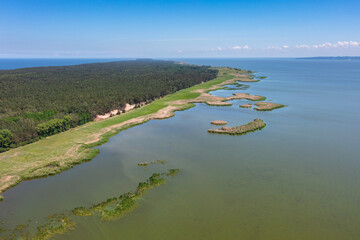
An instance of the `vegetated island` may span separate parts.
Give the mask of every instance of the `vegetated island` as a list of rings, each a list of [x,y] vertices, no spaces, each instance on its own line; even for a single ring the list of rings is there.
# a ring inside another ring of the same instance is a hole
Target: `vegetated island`
[[[255,110],[260,111],[272,111],[272,110],[280,108],[285,107],[285,105],[281,104],[266,102],[258,102],[254,104],[258,106],[259,107],[254,108]]]
[[[254,119],[254,120],[244,125],[239,126],[235,127],[223,127],[219,129],[209,129],[208,132],[211,133],[221,134],[238,135],[242,135],[247,133],[252,132],[259,130],[260,130],[266,126],[265,122],[262,121],[264,120],[258,119]]]
[[[220,120],[215,120],[210,122],[212,123],[210,124],[217,125],[225,125],[228,123],[226,121]]]
[[[252,106],[252,104],[242,104],[244,105],[240,105],[239,107],[244,108],[251,108]]]
[[[39,141],[16,148],[10,150],[6,152],[0,153],[0,193],[17,184],[21,181],[41,177],[52,175],[59,173],[70,168],[75,164],[90,160],[98,154],[100,150],[92,148],[107,142],[110,137],[116,135],[118,132],[153,119],[161,119],[168,118],[174,115],[174,111],[178,111],[185,110],[194,106],[194,103],[203,103],[232,100],[235,97],[225,98],[213,96],[208,92],[222,88],[225,85],[232,84],[236,82],[234,74],[244,74],[245,77],[248,72],[240,69],[228,68],[213,68],[193,66],[189,66],[166,62],[164,67],[161,61],[155,61],[142,72],[145,75],[153,70],[156,72],[161,70],[165,71],[160,84],[165,84],[172,81],[164,76],[170,72],[167,71],[178,73],[179,76],[178,83],[181,87],[191,83],[180,83],[184,77],[182,73],[187,72],[186,78],[191,78],[192,74],[198,81],[212,77],[214,72],[218,73],[215,79],[208,81],[202,81],[198,84],[189,88],[183,89],[150,102],[143,106],[101,121],[92,121],[66,131],[50,136],[43,138]],[[137,79],[140,85],[145,84],[141,79],[141,73]],[[26,69],[19,70],[20,77],[26,73]],[[102,89],[111,89],[111,85],[108,85]],[[177,90],[175,86],[169,89]],[[61,67],[56,69],[58,71],[62,70]],[[5,73],[0,70],[0,75]],[[25,85],[30,89],[31,85]],[[181,68],[172,65],[179,65]],[[106,90],[103,96],[106,96]],[[85,71],[91,72],[89,69]],[[196,84],[195,80],[192,84]]]
[[[110,198],[102,202],[93,205],[89,207],[78,207],[68,212],[50,215],[45,223],[37,227],[38,221],[29,221],[28,223],[19,225],[12,229],[8,229],[4,226],[0,226],[0,230],[3,234],[1,239],[25,239],[40,240],[49,239],[57,235],[64,234],[75,229],[78,217],[86,217],[95,215],[104,221],[113,221],[122,217],[137,208],[138,204],[137,200],[143,196],[147,191],[155,187],[165,184],[166,180],[165,177],[174,176],[180,172],[180,169],[170,169],[166,172],[153,174],[145,181],[139,183],[135,191],[122,194],[122,195]]]
[[[266,99],[266,97],[258,95],[252,95],[245,93],[233,93],[234,96],[226,98],[229,100],[236,99],[245,99],[253,101],[262,101]]]

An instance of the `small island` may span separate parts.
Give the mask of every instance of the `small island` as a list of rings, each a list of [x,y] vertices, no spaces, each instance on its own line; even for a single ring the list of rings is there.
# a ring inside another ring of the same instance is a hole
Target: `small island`
[[[238,135],[242,135],[251,132],[255,131],[260,130],[266,126],[265,122],[263,120],[259,119],[254,119],[254,120],[244,125],[239,126],[235,127],[223,127],[219,129],[209,129],[208,132],[211,133],[221,134]]]
[[[220,101],[210,101],[205,103],[209,104],[207,105],[214,106],[232,106],[232,103]]]
[[[240,105],[239,107],[244,108],[251,108],[252,106],[252,104],[242,104],[244,105]]]
[[[226,121],[220,120],[215,120],[211,122],[211,124],[216,125],[225,125],[228,123]]]
[[[262,101],[266,99],[266,97],[258,95],[251,95],[247,93],[233,93],[234,96],[226,98],[228,99],[226,100],[239,99],[245,99],[253,101]]]
[[[254,108],[255,110],[260,111],[269,111],[279,108],[285,107],[285,105],[281,104],[266,102],[257,102],[255,105],[259,107]]]

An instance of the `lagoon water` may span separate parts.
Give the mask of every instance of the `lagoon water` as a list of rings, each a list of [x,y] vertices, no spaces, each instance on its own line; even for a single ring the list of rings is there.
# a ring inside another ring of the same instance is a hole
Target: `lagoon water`
[[[139,202],[139,207],[128,215],[114,222],[103,222],[96,216],[75,218],[77,225],[75,230],[67,234],[56,236],[55,239],[243,239],[302,239],[328,240],[333,239],[360,239],[360,162],[358,145],[360,141],[360,61],[276,59],[184,59],[189,63],[242,68],[257,71],[257,75],[269,77],[257,83],[245,83],[250,87],[235,85],[229,89],[219,90],[211,93],[220,96],[229,96],[235,92],[244,92],[266,96],[268,100],[288,106],[269,112],[258,112],[251,109],[239,108],[248,100],[233,100],[233,106],[217,107],[200,104],[189,110],[176,113],[175,117],[163,120],[154,120],[119,133],[99,148],[101,153],[91,161],[77,166],[56,176],[24,182],[4,193],[4,201],[0,203],[0,218],[10,225],[25,223],[30,219],[41,222],[48,215],[67,211],[79,206],[88,206],[136,189],[138,183],[148,178],[152,173],[165,171],[170,168],[178,168],[182,171],[177,175],[166,179],[167,183],[147,192]],[[216,135],[207,133],[211,120],[227,120],[230,127],[244,124],[258,117],[268,124],[263,130],[239,136]],[[138,162],[153,161],[158,159],[166,160],[168,164],[137,167]]]

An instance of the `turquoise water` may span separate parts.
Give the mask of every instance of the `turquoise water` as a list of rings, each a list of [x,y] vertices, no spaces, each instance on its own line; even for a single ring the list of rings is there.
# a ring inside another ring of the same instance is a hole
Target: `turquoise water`
[[[229,96],[234,92],[244,92],[265,96],[271,101],[287,105],[287,107],[269,112],[258,112],[251,109],[238,108],[248,100],[234,100],[231,107],[214,107],[202,104],[183,112],[177,112],[174,118],[163,120],[154,120],[119,133],[106,144],[98,148],[102,152],[91,161],[55,176],[21,183],[4,194],[5,200],[0,205],[0,217],[10,225],[22,223],[28,220],[39,221],[50,214],[66,211],[79,206],[88,206],[129,191],[134,191],[138,183],[148,178],[152,173],[164,171],[170,168],[181,168],[179,175],[167,179],[167,183],[148,192],[139,202],[139,207],[128,216],[113,222],[103,222],[96,217],[77,218],[76,230],[55,239],[327,239],[360,239],[360,203],[360,163],[358,155],[360,108],[360,62],[282,59],[187,59],[189,63],[243,68],[253,70],[268,78],[256,83],[246,83],[250,88],[239,90],[219,90],[212,93],[219,96]],[[241,136],[212,135],[207,133],[211,120],[227,120],[229,127],[244,124],[258,117],[267,123],[267,127],[260,131]],[[153,161],[157,159],[169,161],[164,165],[152,165],[145,168],[136,166],[138,162]]]

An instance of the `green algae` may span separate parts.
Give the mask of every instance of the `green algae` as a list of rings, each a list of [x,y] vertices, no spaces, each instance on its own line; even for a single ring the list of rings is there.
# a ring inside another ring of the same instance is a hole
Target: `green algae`
[[[135,210],[138,206],[137,200],[145,194],[148,190],[166,183],[165,176],[174,176],[180,172],[180,169],[171,169],[167,172],[159,173],[154,173],[145,181],[139,183],[135,191],[122,194],[120,196],[109,198],[102,202],[93,205],[87,208],[85,207],[78,207],[73,209],[67,213],[56,214],[49,216],[43,225],[37,226],[30,226],[31,219],[28,224],[22,224],[18,225],[12,229],[5,228],[5,222],[0,222],[0,240],[17,239],[42,240],[50,239],[56,235],[64,234],[75,229],[76,221],[75,223],[76,218],[72,219],[74,217],[81,217],[98,216],[103,221],[114,221]],[[163,160],[153,161],[153,164],[164,164],[167,162]]]
[[[150,164],[147,162],[142,162],[137,164],[139,166],[147,166]]]
[[[63,234],[71,230],[74,230],[75,222],[70,219],[70,217],[66,216],[63,214],[59,215],[56,215],[50,216],[50,222],[38,227],[37,229],[37,233],[28,239],[35,240],[40,240],[49,239],[56,235],[61,234]]]
[[[115,220],[121,217],[125,214],[130,212],[134,210],[138,205],[136,201],[139,198],[148,190],[160,185],[165,184],[165,180],[164,175],[169,176],[173,176],[177,174],[180,170],[175,173],[174,169],[170,169],[167,173],[155,173],[150,176],[145,182],[140,182],[135,192],[133,193],[127,193],[123,194],[118,197],[110,198],[98,204],[91,206],[90,208],[80,207],[73,209],[72,212],[75,216],[90,216],[99,213],[102,221],[108,221]]]
[[[180,169],[170,169],[166,175],[167,176],[174,176],[180,172]]]
[[[74,230],[76,223],[70,219],[71,218],[63,213],[59,214],[50,215],[47,219],[46,223],[42,225],[38,226],[35,229],[31,229],[30,226],[31,220],[26,224],[21,224],[17,225],[14,229],[8,229],[3,226],[1,228],[0,233],[3,233],[0,239],[4,240],[13,239],[41,240],[49,239],[59,234],[63,234],[69,231]],[[1,224],[4,225],[6,224],[4,223]]]
[[[153,161],[151,161],[150,164],[166,164],[167,162],[168,161],[157,159],[159,160]]]
[[[153,165],[154,164],[166,164],[167,162],[168,161],[157,159],[159,160],[149,162],[141,162],[136,165],[141,166],[148,166],[149,164]]]

